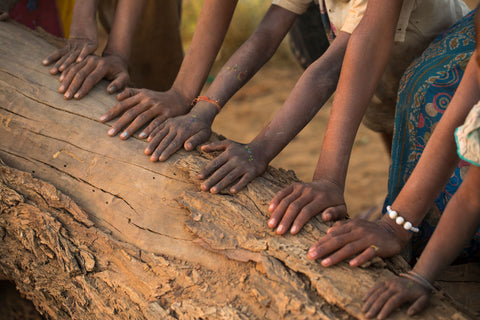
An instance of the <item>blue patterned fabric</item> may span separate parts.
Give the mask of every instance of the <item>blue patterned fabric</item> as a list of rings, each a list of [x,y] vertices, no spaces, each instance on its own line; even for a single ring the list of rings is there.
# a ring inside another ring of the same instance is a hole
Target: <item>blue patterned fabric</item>
[[[461,80],[469,60],[475,48],[473,17],[474,10],[437,38],[432,43],[409,67],[405,72],[401,80],[398,93],[392,153],[392,164],[390,168],[388,186],[388,194],[385,202],[385,206],[392,203],[397,196],[416,165],[436,125],[441,118],[456,90]],[[411,261],[420,255],[433,232],[438,221],[447,203],[460,185],[468,163],[461,161],[445,187],[435,202],[435,208],[431,210],[420,226],[420,232],[413,237],[410,250],[406,254],[406,258]],[[478,233],[469,247],[465,249],[461,259],[468,259],[478,250],[480,237]]]

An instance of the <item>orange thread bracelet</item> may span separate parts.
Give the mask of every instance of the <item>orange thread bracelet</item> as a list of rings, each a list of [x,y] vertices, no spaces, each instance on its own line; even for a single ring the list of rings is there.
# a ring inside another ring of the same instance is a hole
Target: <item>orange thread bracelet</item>
[[[220,112],[222,108],[217,100],[214,100],[206,96],[197,96],[192,102],[192,106],[194,106],[197,102],[201,101],[205,101],[210,103],[214,105],[218,110],[218,112]]]

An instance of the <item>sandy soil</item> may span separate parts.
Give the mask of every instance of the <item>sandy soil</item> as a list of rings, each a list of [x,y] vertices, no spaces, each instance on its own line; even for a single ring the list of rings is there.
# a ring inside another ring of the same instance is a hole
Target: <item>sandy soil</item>
[[[243,88],[234,96],[214,122],[213,128],[216,132],[236,141],[246,143],[252,140],[271,119],[280,108],[302,73],[302,69],[294,61],[280,65],[268,64]],[[358,133],[353,150],[349,169],[345,196],[350,215],[353,216],[373,206],[382,205],[386,193],[389,161],[389,157],[378,134],[371,131],[362,125]],[[316,116],[299,134],[272,162],[273,166],[293,170],[302,181],[311,181],[318,158],[324,133],[331,109],[331,99],[328,104],[324,106]]]

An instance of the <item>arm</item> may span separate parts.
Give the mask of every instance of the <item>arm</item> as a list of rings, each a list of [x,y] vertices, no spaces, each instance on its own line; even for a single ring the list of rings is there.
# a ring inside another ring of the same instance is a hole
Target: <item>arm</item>
[[[446,267],[452,263],[475,232],[480,224],[480,198],[477,193],[480,188],[480,167],[472,165],[460,187],[448,204],[433,235],[413,270],[431,284]],[[426,307],[431,293],[429,289],[408,278],[398,278],[377,285],[367,293],[363,310],[369,318],[378,314],[378,319],[384,319],[394,310],[407,302],[413,302],[407,312],[409,316],[419,313]],[[379,297],[380,291],[384,297]]]
[[[200,180],[209,177],[201,186],[203,190],[215,193],[230,185],[239,178],[238,182],[230,188],[231,193],[236,193],[252,180],[264,172],[268,164],[298,133],[313,117],[329,98],[335,90],[348,40],[351,35],[341,32],[325,53],[304,72],[282,107],[269,124],[246,146],[229,140],[220,141],[201,147],[205,152],[224,151],[220,156],[209,163],[199,176]],[[245,151],[246,147],[250,149],[252,159]],[[232,171],[237,173],[231,175]]]
[[[121,101],[100,118],[103,123],[121,115],[108,132],[109,136],[115,136],[120,130],[125,129],[119,138],[126,139],[147,123],[152,121],[140,134],[140,138],[147,138],[154,129],[169,118],[187,113],[193,100],[199,93],[203,86],[223,41],[235,9],[238,0],[205,0],[201,10],[191,44],[187,52],[171,89],[166,92],[156,92],[151,90],[130,88],[119,94],[116,98]]]
[[[277,6],[272,5],[259,25],[252,35],[232,56],[221,70],[212,84],[206,92],[206,96],[217,102],[220,108],[261,68],[270,58],[278,47],[296,18],[296,14]],[[191,150],[208,139],[209,135],[197,135],[199,128],[209,131],[218,110],[214,104],[204,101],[199,101],[186,116],[167,120],[166,124],[162,126],[160,137],[154,138],[158,131],[151,135],[150,143],[144,153],[153,155],[150,160],[154,161],[158,160],[163,161],[184,145],[186,150]],[[193,116],[195,120],[195,126],[187,125]]]
[[[61,85],[58,92],[64,93],[64,98],[69,99],[73,98],[79,99],[86,95],[101,79],[105,78],[112,81],[107,88],[107,93],[113,93],[125,87],[129,79],[127,63],[130,57],[131,48],[135,30],[147,0],[132,1],[122,0],[118,2],[116,10],[113,24],[106,47],[101,57],[90,55],[85,58],[74,65],[70,66],[63,71],[60,77]]]
[[[444,115],[434,131],[417,165],[392,206],[402,216],[416,226],[420,223],[440,191],[448,180],[458,161],[454,138],[454,130],[462,124],[471,108],[480,98],[479,84],[476,75],[476,63],[473,57],[468,64],[462,80]],[[370,222],[360,219],[355,219],[344,222],[337,222],[324,237],[319,240],[309,251],[309,258],[314,259],[330,255],[321,261],[323,266],[330,266],[356,254],[361,254],[349,261],[351,266],[358,266],[378,255],[382,257],[388,257],[398,253],[412,235],[385,215],[382,219],[376,222]],[[378,247],[378,251],[372,250],[371,245]]]
[[[93,53],[97,47],[97,28],[96,13],[98,2],[98,0],[87,0],[83,1],[75,1],[73,12],[69,38],[65,47],[54,52],[42,61],[42,65],[49,65],[56,61],[55,65],[50,69],[50,73],[54,75],[65,70],[69,66],[74,63],[82,61],[86,56]]]

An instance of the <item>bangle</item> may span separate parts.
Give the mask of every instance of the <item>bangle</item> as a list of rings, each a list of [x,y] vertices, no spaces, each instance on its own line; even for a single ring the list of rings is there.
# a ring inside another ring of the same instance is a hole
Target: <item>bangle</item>
[[[401,273],[400,276],[414,281],[431,291],[435,291],[435,287],[426,279],[423,276],[412,270],[407,273]]]
[[[416,233],[420,231],[418,228],[413,226],[411,222],[407,221],[394,210],[390,207],[392,206],[387,206],[386,208],[388,216],[393,220],[399,225],[402,225],[405,230]]]
[[[219,113],[220,112],[222,108],[220,105],[218,100],[214,100],[206,96],[198,96],[193,100],[191,105],[194,106],[197,102],[201,101],[205,101],[210,103],[214,105],[217,109]]]

